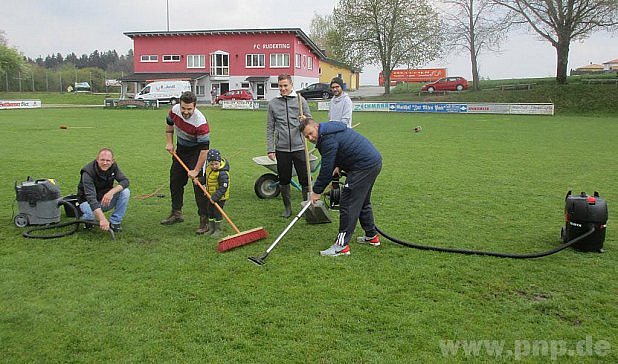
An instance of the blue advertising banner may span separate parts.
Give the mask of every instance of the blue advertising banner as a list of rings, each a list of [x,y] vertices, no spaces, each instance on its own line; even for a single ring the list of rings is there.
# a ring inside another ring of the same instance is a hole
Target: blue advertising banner
[[[467,104],[445,103],[415,103],[400,102],[396,103],[390,103],[389,107],[389,111],[394,112],[417,112],[440,113],[465,113],[469,110]]]

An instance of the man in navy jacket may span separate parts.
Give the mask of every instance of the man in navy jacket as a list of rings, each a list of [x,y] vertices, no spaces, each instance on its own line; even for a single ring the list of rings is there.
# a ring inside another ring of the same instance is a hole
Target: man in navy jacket
[[[375,225],[370,198],[373,186],[382,166],[382,158],[380,154],[367,138],[342,123],[318,123],[309,117],[300,126],[304,136],[311,142],[315,144],[322,157],[320,172],[313,186],[313,192],[310,198],[312,203],[319,200],[324,190],[332,179],[332,175],[341,171],[346,172],[347,176],[346,182],[342,188],[340,202],[340,219],[339,232],[334,244],[329,248],[320,252],[321,255],[329,256],[350,255],[349,243],[354,232],[357,219],[365,232],[364,236],[358,237],[357,241],[375,246],[380,246],[379,238]]]

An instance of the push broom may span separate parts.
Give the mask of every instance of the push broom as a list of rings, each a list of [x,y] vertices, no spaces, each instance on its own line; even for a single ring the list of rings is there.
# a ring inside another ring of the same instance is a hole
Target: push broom
[[[205,187],[200,183],[197,177],[193,177],[193,180],[200,188],[226,220],[237,234],[225,237],[218,242],[218,251],[221,252],[227,251],[268,237],[268,233],[264,228],[260,227],[241,232],[219,205],[216,202],[212,201],[212,197]],[[171,153],[174,157],[188,173],[189,169],[184,162],[180,159],[176,153],[172,151]]]

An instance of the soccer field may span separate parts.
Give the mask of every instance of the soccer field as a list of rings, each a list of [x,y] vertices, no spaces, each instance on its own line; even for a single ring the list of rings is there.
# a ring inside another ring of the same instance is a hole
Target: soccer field
[[[544,361],[553,357],[579,362],[618,362],[618,283],[614,205],[618,198],[618,124],[615,117],[396,114],[392,113],[354,113],[357,130],[369,138],[383,155],[383,169],[372,193],[377,226],[402,240],[434,246],[517,253],[548,250],[560,244],[565,194],[598,191],[610,207],[604,254],[582,253],[569,249],[541,259],[521,260],[431,252],[405,248],[384,239],[379,249],[351,243],[351,257],[319,257],[318,251],[330,245],[337,234],[337,212],[331,225],[309,225],[299,220],[260,268],[246,259],[265,250],[290,221],[281,218],[281,199],[261,200],[254,194],[254,181],[268,170],[252,162],[252,157],[264,155],[266,114],[262,111],[227,111],[209,107],[203,109],[211,124],[211,147],[219,149],[231,165],[231,199],[224,208],[241,231],[261,226],[270,232],[270,238],[221,254],[216,251],[216,241],[193,233],[199,222],[191,188],[185,188],[185,223],[169,226],[158,224],[170,211],[168,176],[171,157],[165,151],[164,110],[39,109],[1,111],[0,188],[2,227],[0,231],[0,356],[7,362],[177,361],[182,362],[432,362],[463,359]],[[80,170],[104,146],[113,148],[118,163],[131,181],[132,202],[116,242],[100,231],[84,232],[53,240],[24,239],[11,219],[17,212],[14,185],[28,178],[55,178],[64,196],[75,193]],[[293,194],[293,209],[300,210],[300,191]],[[165,197],[135,198],[159,190]],[[316,111],[315,118],[323,121],[327,114]]]

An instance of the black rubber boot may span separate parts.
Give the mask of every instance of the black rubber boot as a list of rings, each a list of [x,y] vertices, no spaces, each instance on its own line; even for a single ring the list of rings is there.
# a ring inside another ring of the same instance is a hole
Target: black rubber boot
[[[208,229],[207,233],[208,235],[212,235],[215,231],[215,221],[213,220],[209,220],[208,223]]]
[[[212,234],[212,237],[217,238],[221,238],[219,237],[223,236],[223,232],[221,226],[221,221],[215,221],[214,223],[213,221],[214,228],[213,228],[214,230]]]
[[[290,190],[290,186],[289,184],[287,185],[280,185],[280,190],[283,201],[284,206],[284,210],[281,217],[288,218],[291,216],[291,201]]]

